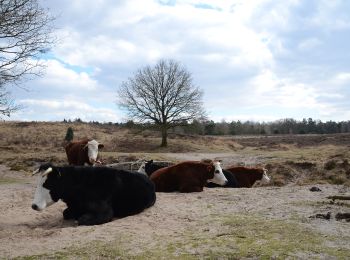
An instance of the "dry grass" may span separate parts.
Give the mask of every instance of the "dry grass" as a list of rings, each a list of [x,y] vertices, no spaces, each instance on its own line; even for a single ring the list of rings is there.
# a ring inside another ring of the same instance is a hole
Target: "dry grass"
[[[105,163],[112,163],[143,158],[159,160],[176,160],[176,156],[166,157],[171,152],[179,155],[178,160],[190,159],[192,154],[205,153],[217,153],[229,159],[230,164],[243,164],[263,166],[267,167],[272,178],[272,185],[282,186],[291,183],[302,184],[319,183],[326,183],[350,185],[350,135],[343,134],[335,135],[311,135],[263,136],[201,136],[169,134],[168,147],[164,148],[159,147],[160,141],[160,133],[149,130],[130,130],[113,125],[97,125],[81,123],[35,122],[1,122],[0,127],[0,164],[6,164],[14,170],[32,171],[33,167],[39,163],[50,161],[57,164],[66,164],[66,157],[63,147],[63,141],[68,127],[72,127],[74,131],[74,139],[89,138],[94,138],[106,145],[100,154]]]

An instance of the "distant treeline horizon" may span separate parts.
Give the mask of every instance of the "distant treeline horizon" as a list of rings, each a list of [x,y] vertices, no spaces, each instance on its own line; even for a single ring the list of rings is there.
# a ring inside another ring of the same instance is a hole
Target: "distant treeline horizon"
[[[346,121],[327,121],[323,122],[320,120],[315,120],[311,118],[300,120],[300,121],[290,118],[282,119],[269,122],[243,121],[238,120],[229,122],[223,121],[219,122],[215,122],[212,120],[196,120],[189,122],[184,121],[181,125],[175,126],[169,130],[169,133],[203,135],[267,135],[290,134],[325,134],[346,133],[350,133],[350,120]],[[83,123],[87,123],[99,125],[113,125],[136,130],[144,130],[148,129],[153,130],[157,130],[156,126],[151,123],[137,123],[131,120],[124,123],[112,123],[114,122],[102,123],[95,121],[85,122],[78,118],[74,120],[63,120],[64,123],[70,123],[74,122]]]

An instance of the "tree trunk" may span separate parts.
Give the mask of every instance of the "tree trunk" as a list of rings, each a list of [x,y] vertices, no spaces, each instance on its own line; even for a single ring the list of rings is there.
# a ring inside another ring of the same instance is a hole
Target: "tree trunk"
[[[162,133],[162,140],[161,147],[167,147],[167,129],[166,125],[162,125],[161,131]]]

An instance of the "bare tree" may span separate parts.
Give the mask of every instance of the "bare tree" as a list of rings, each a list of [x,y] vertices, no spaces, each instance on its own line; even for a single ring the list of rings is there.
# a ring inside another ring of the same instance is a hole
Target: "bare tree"
[[[52,30],[51,23],[54,18],[50,16],[47,11],[40,7],[37,0],[0,0],[0,115],[9,115],[19,108],[10,99],[8,88],[9,85],[19,85],[23,79],[30,75],[39,75],[42,71],[43,65],[40,61],[40,56],[47,51],[49,47],[53,44],[54,40],[51,34]]]
[[[193,85],[191,74],[179,63],[173,60],[160,60],[154,67],[146,66],[140,69],[130,78],[121,84],[118,93],[119,99],[118,104],[127,111],[130,118],[139,122],[152,121],[159,127],[162,133],[162,139],[161,146],[167,146],[167,141],[168,129],[194,119],[204,117],[205,114],[202,103],[202,91]]]

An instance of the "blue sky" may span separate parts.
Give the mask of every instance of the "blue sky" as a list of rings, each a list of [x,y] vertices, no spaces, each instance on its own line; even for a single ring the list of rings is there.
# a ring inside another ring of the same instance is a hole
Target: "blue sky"
[[[309,118],[338,121],[350,119],[350,1],[326,0],[238,0],[234,1],[224,0],[120,0],[99,0],[91,1],[75,0],[47,1],[41,0],[42,5],[57,17],[55,33],[59,40],[50,53],[43,58],[47,66],[45,76],[24,83],[25,90],[12,87],[12,96],[23,109],[12,116],[11,120],[28,120],[51,121],[80,118],[87,121],[114,122],[125,121],[125,115],[116,104],[118,86],[142,66],[155,64],[159,59],[174,59],[180,62],[192,73],[194,84],[204,91],[204,104],[210,119],[217,121],[245,120],[268,121],[284,118]]]

